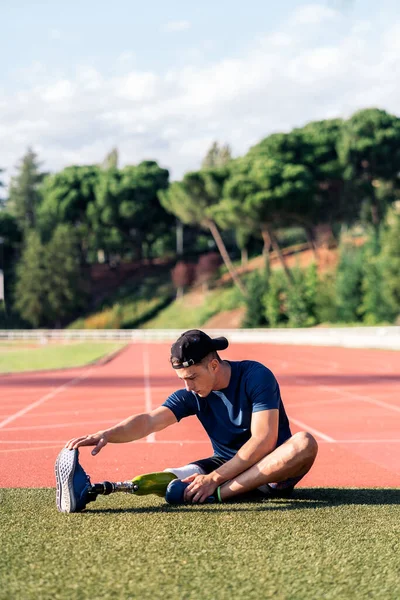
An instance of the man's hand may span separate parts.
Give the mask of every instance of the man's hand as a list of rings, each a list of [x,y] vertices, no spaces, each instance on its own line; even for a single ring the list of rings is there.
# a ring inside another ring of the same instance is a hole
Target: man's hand
[[[108,440],[106,432],[97,432],[99,433],[91,434],[72,439],[67,442],[65,447],[71,450],[76,449],[82,446],[95,446],[91,453],[94,455],[98,454],[103,447],[108,443]]]
[[[207,475],[192,475],[182,480],[185,482],[190,482],[190,485],[186,489],[184,493],[184,498],[186,502],[197,503],[203,503],[208,497],[214,493],[218,486],[218,485],[213,479],[211,474]]]

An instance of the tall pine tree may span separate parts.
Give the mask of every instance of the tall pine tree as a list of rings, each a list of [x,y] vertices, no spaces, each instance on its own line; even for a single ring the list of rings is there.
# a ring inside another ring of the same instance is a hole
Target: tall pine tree
[[[11,179],[8,204],[12,213],[15,215],[19,226],[23,231],[34,228],[36,224],[36,217],[40,199],[38,187],[44,176],[40,171],[40,165],[36,153],[29,147],[17,168],[17,174]]]
[[[24,247],[20,261],[17,267],[17,280],[15,290],[15,307],[24,320],[28,322],[35,328],[42,326],[47,322],[48,314],[48,307],[46,291],[47,289],[47,281],[45,249],[41,242],[39,235],[32,231],[27,234]]]

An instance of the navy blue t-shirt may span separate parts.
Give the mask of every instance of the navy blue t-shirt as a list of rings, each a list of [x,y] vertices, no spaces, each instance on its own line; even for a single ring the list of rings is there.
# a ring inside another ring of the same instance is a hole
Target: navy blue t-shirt
[[[228,387],[222,390],[212,392],[206,397],[201,397],[193,392],[182,389],[177,391],[170,395],[163,405],[169,408],[174,414],[178,421],[187,416],[196,415],[202,424],[211,441],[215,455],[230,460],[237,452],[251,437],[251,417],[254,412],[272,409],[279,409],[279,425],[277,447],[292,436],[287,416],[281,399],[279,385],[273,374],[267,367],[255,361],[228,361],[231,367],[231,377]]]

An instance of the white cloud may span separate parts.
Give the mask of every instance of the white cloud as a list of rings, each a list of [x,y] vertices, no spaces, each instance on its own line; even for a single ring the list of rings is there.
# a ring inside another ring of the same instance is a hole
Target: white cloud
[[[172,21],[167,23],[162,26],[162,30],[166,32],[176,32],[185,31],[191,28],[191,24],[189,21],[185,20],[182,20],[178,21]]]
[[[38,90],[44,101],[50,103],[54,103],[56,104],[66,100],[70,100],[73,96],[75,87],[74,83],[68,80],[63,79],[42,89],[43,90]]]
[[[293,22],[299,25],[310,25],[312,26],[319,25],[336,17],[340,14],[333,9],[319,4],[309,4],[300,7],[296,10],[293,16]]]
[[[135,53],[131,51],[123,51],[117,58],[117,62],[124,64],[132,62],[135,58]]]
[[[400,104],[400,80],[392,75],[399,70],[400,20],[387,25],[383,33],[372,43],[370,30],[363,22],[346,24],[330,38],[321,34],[321,18],[337,18],[325,7],[320,7],[319,17],[313,20],[302,8],[304,13],[291,16],[284,28],[258,40],[240,56],[221,59],[202,67],[188,66],[159,74],[121,63],[119,75],[107,75],[89,65],[77,66],[74,76],[60,76],[55,79],[42,65],[34,66],[39,82],[27,75],[19,92],[12,97],[3,95],[0,105],[0,167],[11,169],[30,145],[41,150],[40,159],[44,161],[44,169],[55,170],[72,163],[100,162],[112,146],[119,148],[122,163],[134,163],[146,158],[153,158],[172,170],[173,177],[180,177],[185,171],[198,168],[207,149],[213,140],[232,144],[235,154],[242,154],[253,144],[269,133],[301,125],[310,120],[349,115],[360,108],[375,105],[396,113]],[[294,28],[293,17],[308,22],[306,36],[302,27]]]
[[[49,35],[50,39],[55,40],[59,40],[63,37],[59,29],[54,28],[49,31]]]

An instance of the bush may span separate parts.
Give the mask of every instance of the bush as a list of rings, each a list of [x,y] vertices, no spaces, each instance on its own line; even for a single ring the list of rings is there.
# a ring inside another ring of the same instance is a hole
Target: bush
[[[293,283],[286,285],[286,310],[288,318],[288,324],[292,327],[305,327],[315,325],[317,321],[316,312],[317,276],[316,264],[312,264],[308,269],[304,271],[298,268],[292,270]]]
[[[393,209],[388,212],[387,219],[387,224],[383,231],[381,256],[382,260],[381,266],[382,270],[382,278],[384,289],[386,304],[387,302],[389,320],[392,321],[400,314],[400,214]]]
[[[246,284],[247,290],[247,296],[245,300],[246,311],[242,326],[246,328],[265,327],[268,323],[265,313],[263,299],[268,289],[269,276],[266,271],[254,271],[248,279]]]
[[[335,323],[337,319],[336,292],[336,272],[326,272],[318,278],[316,296],[315,312],[317,323]]]
[[[287,322],[287,315],[285,311],[285,289],[286,283],[283,271],[273,271],[269,277],[268,288],[265,292],[262,299],[265,319],[270,327],[276,327],[280,324]]]
[[[354,322],[360,320],[360,310],[362,298],[363,260],[363,250],[349,245],[342,245],[337,273],[335,301],[337,309],[337,317],[339,321],[347,323]]]

